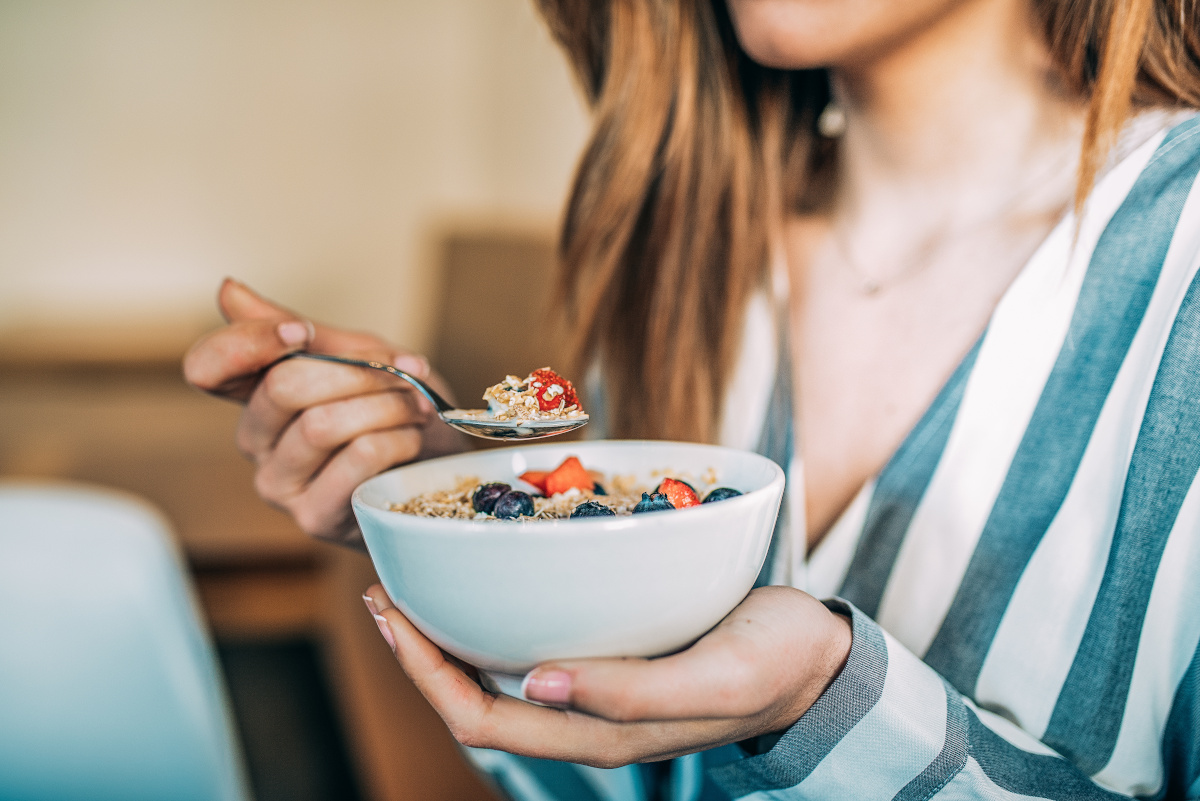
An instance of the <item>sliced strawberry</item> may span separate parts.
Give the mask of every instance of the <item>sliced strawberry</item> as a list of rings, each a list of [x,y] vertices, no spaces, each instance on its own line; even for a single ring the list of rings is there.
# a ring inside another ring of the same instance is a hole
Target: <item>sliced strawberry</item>
[[[519,476],[521,480],[537,488],[540,493],[546,494],[546,479],[550,471],[538,471],[532,470],[524,473]]]
[[[531,383],[534,388],[539,407],[543,411],[552,411],[562,407],[579,406],[578,397],[571,383],[548,368],[544,368],[533,371],[530,376]]]
[[[678,509],[701,505],[697,494],[693,488],[685,482],[665,477],[656,490],[667,496],[673,506]]]
[[[545,494],[549,496],[565,491],[574,487],[583,490],[593,490],[595,485],[587,470],[583,467],[577,457],[571,456],[566,459],[553,471],[545,479]]]

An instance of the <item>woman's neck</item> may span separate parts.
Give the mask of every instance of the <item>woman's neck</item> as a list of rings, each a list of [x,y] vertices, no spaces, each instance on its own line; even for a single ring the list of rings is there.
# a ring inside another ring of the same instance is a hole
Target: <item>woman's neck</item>
[[[1037,195],[1045,193],[1066,199],[1083,121],[1083,105],[1056,93],[1047,74],[1049,62],[1025,4],[1016,0],[968,0],[945,11],[932,25],[862,59],[834,69],[835,93],[846,114],[837,214],[855,218],[873,218],[898,203],[911,205],[915,197],[928,205],[929,221],[952,229],[970,225],[1009,208],[1007,199],[1029,193],[1031,202],[1041,205]]]

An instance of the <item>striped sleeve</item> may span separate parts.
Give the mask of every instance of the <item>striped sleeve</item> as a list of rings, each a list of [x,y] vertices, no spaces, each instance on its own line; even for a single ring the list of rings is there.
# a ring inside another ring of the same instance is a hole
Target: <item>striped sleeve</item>
[[[1009,721],[977,708],[952,688],[945,680],[851,604],[837,600],[827,602],[831,609],[853,617],[853,643],[845,669],[815,705],[766,753],[716,768],[711,775],[733,799],[892,799],[975,798],[1116,799],[1125,797],[1102,788],[1069,762]]]

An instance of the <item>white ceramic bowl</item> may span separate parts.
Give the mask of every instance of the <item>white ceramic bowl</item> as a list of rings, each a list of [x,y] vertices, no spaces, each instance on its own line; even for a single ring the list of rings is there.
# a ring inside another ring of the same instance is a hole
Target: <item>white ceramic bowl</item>
[[[468,453],[395,468],[361,484],[351,502],[379,577],[392,599],[419,629],[446,651],[484,670],[501,690],[518,694],[520,676],[539,663],[552,659],[659,655],[681,649],[719,622],[751,589],[768,550],[784,486],[784,473],[774,462],[756,454],[707,445],[653,441],[598,441],[525,446]],[[390,511],[389,506],[428,491],[453,488],[462,476],[516,484],[516,476],[530,469],[552,469],[568,456],[577,455],[586,468],[609,474],[632,475],[651,488],[663,475],[699,477],[712,468],[720,485],[740,489],[745,495],[688,509],[627,516],[519,522],[425,518]]]

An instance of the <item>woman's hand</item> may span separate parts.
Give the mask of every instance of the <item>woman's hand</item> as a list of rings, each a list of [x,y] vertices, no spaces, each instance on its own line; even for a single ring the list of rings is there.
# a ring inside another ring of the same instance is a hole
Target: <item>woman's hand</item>
[[[362,481],[394,465],[461,448],[457,435],[434,419],[429,403],[405,383],[377,371],[308,360],[275,361],[288,353],[303,349],[385,362],[426,379],[429,375],[429,363],[422,357],[394,349],[376,337],[319,326],[263,299],[239,283],[226,279],[219,292],[219,306],[229,324],[205,336],[191,348],[184,361],[185,379],[201,390],[246,403],[235,435],[238,449],[257,465],[255,487],[264,499],[288,512],[309,535],[356,544],[360,537],[349,506],[350,493]]]
[[[782,586],[756,589],[714,629],[685,651],[657,659],[601,659],[558,662],[541,665],[525,679],[526,696],[561,708],[544,707],[484,691],[455,661],[420,633],[392,604],[381,586],[375,584],[363,597],[406,673],[443,718],[456,740],[465,745],[608,768],[637,762],[656,761],[787,729],[816,701],[842,669],[851,647],[851,623],[803,592]]]

